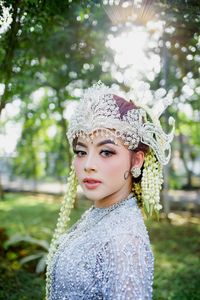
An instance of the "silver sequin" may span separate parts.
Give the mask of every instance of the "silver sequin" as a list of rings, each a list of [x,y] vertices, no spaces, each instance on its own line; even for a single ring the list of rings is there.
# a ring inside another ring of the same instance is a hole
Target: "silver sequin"
[[[129,198],[121,201],[107,208],[95,208],[94,206],[85,212],[80,221],[75,224],[69,231],[60,238],[59,243],[59,248],[54,257],[52,273],[52,283],[50,300],[76,300],[80,299],[89,300],[152,300],[152,292],[154,265],[154,259],[150,244],[148,233],[143,220],[141,212],[137,205],[136,200],[131,194]]]

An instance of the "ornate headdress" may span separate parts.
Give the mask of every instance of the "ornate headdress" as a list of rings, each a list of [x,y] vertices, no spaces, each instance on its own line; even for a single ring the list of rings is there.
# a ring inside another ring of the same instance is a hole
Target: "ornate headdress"
[[[71,119],[67,135],[71,146],[75,138],[81,136],[88,140],[92,139],[94,136],[105,135],[112,139],[121,138],[125,144],[129,149],[134,150],[137,148],[140,142],[149,146],[150,150],[146,153],[140,182],[134,180],[133,189],[139,203],[143,207],[146,215],[151,215],[153,211],[157,212],[161,209],[159,192],[163,181],[162,176],[162,166],[168,163],[170,158],[171,150],[170,144],[173,138],[174,132],[174,120],[171,116],[168,121],[172,127],[171,133],[166,134],[163,130],[159,120],[159,117],[170,103],[169,98],[162,95],[152,95],[148,86],[146,85],[141,88],[154,98],[159,97],[159,101],[150,107],[146,103],[143,99],[146,98],[144,93],[142,97],[134,92],[134,101],[131,101],[137,106],[121,116],[120,111],[115,99],[117,92],[100,82],[87,89],[80,101]],[[47,261],[47,300],[51,292],[51,275],[52,259],[57,248],[60,235],[65,232],[69,218],[70,211],[76,197],[77,179],[75,173],[73,163],[68,181],[67,194],[61,207],[58,223],[52,241]]]
[[[156,102],[154,107],[150,108],[144,103],[138,101],[140,100],[135,98],[134,102],[139,108],[130,110],[121,119],[119,108],[114,98],[116,93],[113,89],[106,86],[100,82],[87,89],[76,110],[72,117],[68,131],[68,138],[71,145],[74,139],[79,136],[83,136],[87,139],[92,139],[93,135],[97,135],[103,131],[108,135],[122,139],[129,149],[133,150],[138,147],[139,141],[149,146],[154,152],[159,162],[163,165],[167,164],[169,160],[171,152],[170,144],[173,138],[174,132],[174,119],[171,117],[169,121],[173,128],[170,134],[166,134],[162,128],[159,119],[160,115],[169,104],[169,100],[166,96],[164,99],[160,99],[160,106]]]

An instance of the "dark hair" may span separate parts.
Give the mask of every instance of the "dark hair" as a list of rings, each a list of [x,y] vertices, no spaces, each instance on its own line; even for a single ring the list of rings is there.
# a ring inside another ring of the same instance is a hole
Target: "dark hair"
[[[128,111],[133,109],[137,109],[138,108],[133,102],[129,102],[127,101],[123,98],[116,95],[113,96],[113,97],[116,102],[116,103],[119,108],[120,115],[121,119],[122,119],[125,114],[127,114]],[[140,142],[139,143],[136,149],[132,150],[135,152],[139,151],[143,151],[145,155],[149,150],[149,146],[144,144],[145,143]],[[134,182],[137,183],[139,183],[140,182],[142,177],[142,172],[141,174],[138,178],[134,178]],[[141,171],[143,171],[144,165],[143,165],[141,169]]]

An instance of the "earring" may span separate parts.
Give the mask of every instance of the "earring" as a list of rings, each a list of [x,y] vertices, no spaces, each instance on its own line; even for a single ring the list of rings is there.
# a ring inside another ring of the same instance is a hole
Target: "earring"
[[[141,174],[141,169],[138,167],[132,167],[131,172],[131,173],[134,178],[138,178]]]
[[[129,171],[127,171],[129,170],[125,171],[124,175],[124,179],[127,180],[129,175]]]

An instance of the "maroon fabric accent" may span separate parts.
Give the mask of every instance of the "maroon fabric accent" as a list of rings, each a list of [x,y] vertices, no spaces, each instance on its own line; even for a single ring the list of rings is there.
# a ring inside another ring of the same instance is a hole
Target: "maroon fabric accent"
[[[137,107],[133,102],[129,102],[123,98],[116,95],[113,95],[114,100],[115,100],[118,107],[119,107],[120,116],[121,120],[122,118],[128,111],[133,109],[137,109]],[[135,152],[140,151],[144,151],[142,152],[147,153],[149,149],[149,147],[141,142],[140,141],[138,147],[134,150]]]
[[[119,107],[120,115],[121,119],[129,110],[135,109],[133,108],[138,108],[131,102],[126,101],[124,98],[123,98],[116,95],[113,95],[114,100],[115,100],[118,107]]]

